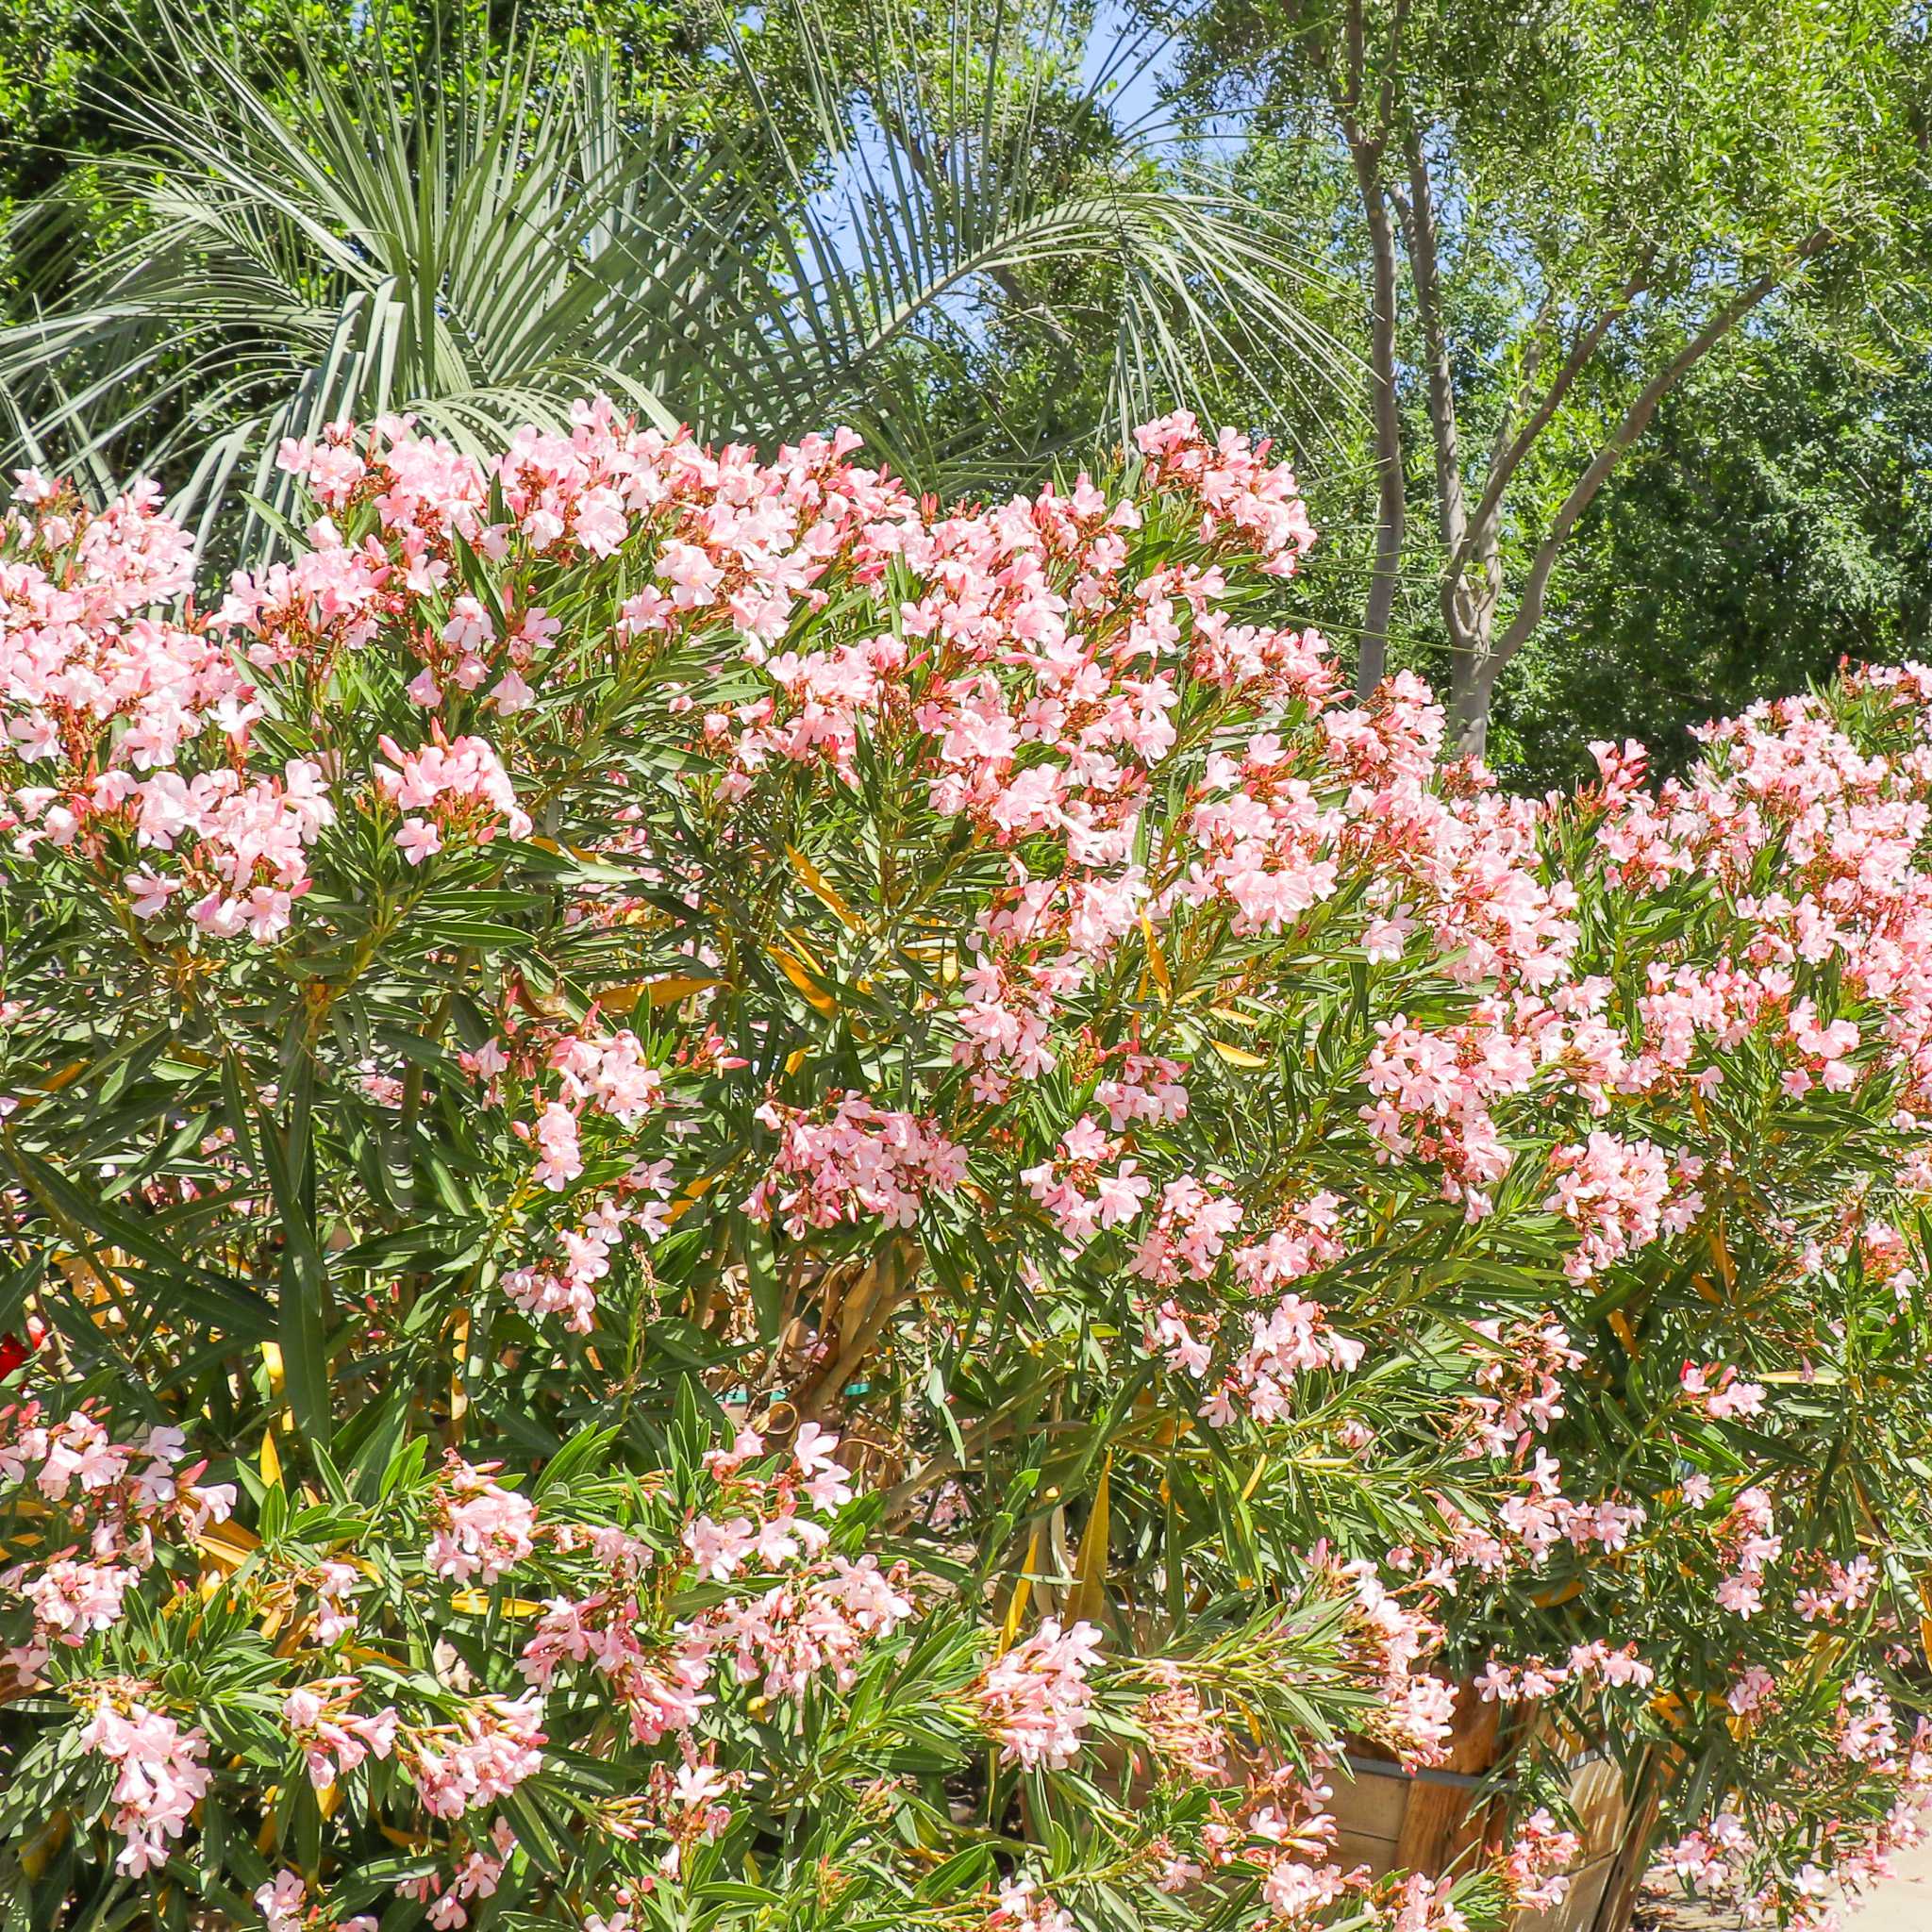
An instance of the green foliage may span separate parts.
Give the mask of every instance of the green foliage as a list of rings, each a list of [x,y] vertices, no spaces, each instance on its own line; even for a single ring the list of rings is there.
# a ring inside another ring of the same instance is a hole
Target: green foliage
[[[1498,710],[1495,745],[1504,767],[1529,787],[1570,781],[1585,768],[1584,737],[1645,741],[1668,768],[1680,769],[1691,755],[1690,727],[1766,696],[1827,679],[1842,661],[1893,663],[1925,656],[1932,634],[1932,535],[1927,494],[1932,474],[1932,380],[1918,357],[1897,371],[1871,371],[1790,313],[1740,341],[1664,404],[1654,431],[1585,519],[1555,587],[1550,620],[1526,652]]]

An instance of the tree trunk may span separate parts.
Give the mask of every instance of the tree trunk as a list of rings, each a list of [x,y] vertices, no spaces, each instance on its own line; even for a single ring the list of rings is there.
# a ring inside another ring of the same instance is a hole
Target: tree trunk
[[[1449,733],[1453,755],[1483,758],[1487,753],[1487,730],[1496,675],[1501,668],[1498,658],[1487,652],[1479,658],[1457,655],[1453,665]]]
[[[1357,692],[1366,699],[1380,683],[1386,672],[1388,641],[1406,534],[1406,482],[1396,371],[1397,279],[1393,226],[1379,174],[1379,151],[1364,142],[1350,143],[1372,243],[1374,305],[1371,349],[1372,412],[1378,479],[1375,558],[1358,648]]]
[[[1372,253],[1371,403],[1378,488],[1374,564],[1358,646],[1357,691],[1364,699],[1380,684],[1386,672],[1388,641],[1406,534],[1406,477],[1397,384],[1397,245],[1389,188],[1383,177],[1383,161],[1393,112],[1396,62],[1408,0],[1396,0],[1384,70],[1372,107],[1369,98],[1364,0],[1346,0],[1342,25],[1341,69],[1329,71],[1329,86],[1361,203]]]
[[[1451,682],[1449,738],[1452,756],[1486,756],[1490,707],[1496,680],[1508,655],[1499,648],[1495,631],[1502,589],[1501,558],[1491,545],[1475,572],[1465,571],[1458,579],[1442,585],[1441,611],[1451,646]]]

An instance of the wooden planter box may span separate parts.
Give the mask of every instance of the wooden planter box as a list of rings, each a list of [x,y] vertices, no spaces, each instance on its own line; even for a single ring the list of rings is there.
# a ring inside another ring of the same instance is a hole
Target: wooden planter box
[[[1478,1789],[1509,1753],[1500,1728],[1501,1710],[1466,1686],[1460,1690],[1447,1760],[1437,1768],[1407,1773],[1385,1754],[1366,1745],[1348,1752],[1346,1772],[1334,1774],[1332,1809],[1339,1824],[1338,1860],[1342,1866],[1368,1865],[1378,1876],[1399,1870],[1441,1876],[1478,1845],[1498,1846],[1504,1828],[1501,1805]],[[1619,1768],[1606,1754],[1585,1747],[1571,1753],[1568,1799],[1582,1842],[1563,1904],[1541,1911],[1517,1914],[1511,1932],[1627,1932],[1637,1897],[1642,1833],[1627,1798]]]

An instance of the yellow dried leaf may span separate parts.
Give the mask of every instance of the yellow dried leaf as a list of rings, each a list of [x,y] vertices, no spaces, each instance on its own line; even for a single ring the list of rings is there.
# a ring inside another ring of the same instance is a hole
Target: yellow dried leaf
[[[71,1814],[63,1808],[54,1812],[18,1852],[18,1861],[23,1874],[30,1881],[39,1881],[52,1859],[65,1842],[71,1826]]]
[[[1172,982],[1167,964],[1147,916],[1143,912],[1139,921],[1145,948],[1148,970],[1163,995],[1172,995]]]
[[[55,1253],[54,1263],[78,1297],[85,1302],[96,1325],[112,1327],[122,1325],[123,1317],[120,1307],[109,1299],[109,1284],[86,1257],[65,1250]]]
[[[714,1174],[695,1177],[681,1192],[666,1212],[664,1222],[665,1226],[674,1225],[710,1188],[718,1175]]]
[[[1708,1231],[1709,1242],[1720,1277],[1726,1290],[1734,1288],[1736,1278],[1735,1266],[1724,1235],[1721,1222],[1713,1222]]]
[[[783,929],[784,935],[790,941],[799,959],[812,972],[822,976],[826,976],[824,966],[802,933],[795,927]]]
[[[50,1074],[35,1088],[26,1089],[17,1094],[15,1107],[12,1110],[16,1116],[27,1111],[42,1099],[58,1092],[76,1079],[86,1071],[88,1062],[75,1061]]]
[[[1007,1614],[1004,1620],[996,1655],[1003,1655],[1016,1641],[1031,1591],[1031,1579],[1038,1570],[1043,1524],[1036,1522],[1021,1571],[1015,1578]]]
[[[367,1646],[358,1645],[345,1646],[344,1655],[350,1661],[361,1663],[375,1663],[399,1673],[408,1672],[410,1666],[404,1660]]]
[[[1075,1561],[1074,1584],[1069,1602],[1069,1615],[1074,1619],[1099,1623],[1108,1609],[1106,1588],[1110,1542],[1110,1477],[1111,1451],[1105,1458]]]
[[[258,1538],[243,1525],[232,1522],[206,1524],[195,1539],[197,1547],[222,1574],[232,1574],[259,1545]]]
[[[469,1403],[463,1373],[470,1339],[470,1317],[468,1309],[457,1310],[451,1324],[450,1419],[453,1425],[459,1425],[466,1414]]]
[[[543,836],[533,836],[526,841],[538,849],[558,856],[569,856],[584,863],[599,863],[599,856],[593,851],[559,842]]]
[[[487,1591],[469,1588],[455,1592],[452,1597],[452,1607],[464,1614],[486,1614],[491,1607],[491,1594]],[[500,1613],[508,1618],[525,1619],[541,1615],[544,1607],[541,1602],[519,1598],[506,1598],[499,1607]]]
[[[1267,1057],[1257,1055],[1218,1039],[1210,1039],[1208,1044],[1221,1058],[1231,1066],[1246,1070],[1265,1068],[1270,1062]]]
[[[598,995],[598,1004],[605,1011],[629,1013],[642,1001],[653,1008],[673,1005],[698,993],[728,985],[728,981],[714,974],[675,974],[608,989]]]
[[[808,858],[788,842],[784,848],[788,858],[803,882],[848,928],[856,931],[862,930],[862,924],[841,895]]]
[[[791,953],[777,946],[768,946],[766,950],[787,978],[815,1010],[828,1017],[838,1010],[837,1001],[820,986],[805,964]]]
[[[1673,1730],[1681,1728],[1686,1721],[1686,1707],[1674,1693],[1663,1691],[1653,1697],[1649,1707],[1652,1712]]]

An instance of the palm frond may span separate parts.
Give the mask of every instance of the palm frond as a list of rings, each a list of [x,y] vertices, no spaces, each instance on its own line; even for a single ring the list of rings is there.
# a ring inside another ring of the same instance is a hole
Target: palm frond
[[[51,452],[64,468],[127,469],[132,458],[175,483],[175,508],[211,538],[238,482],[277,506],[275,446],[341,416],[409,410],[466,449],[499,444],[521,421],[558,422],[572,397],[603,390],[664,424],[688,420],[705,435],[771,440],[837,420],[853,422],[893,466],[931,488],[973,487],[1175,402],[1203,400],[1216,370],[1302,389],[1335,374],[1344,358],[1297,300],[1312,277],[1281,229],[1212,178],[1112,126],[1095,92],[1069,79],[1078,44],[1062,24],[956,4],[936,34],[893,0],[880,0],[861,61],[841,63],[822,18],[797,0],[794,25],[815,151],[802,159],[750,54],[735,43],[750,109],[741,137],[702,142],[629,111],[607,62],[593,55],[544,59],[534,41],[488,53],[444,46],[399,72],[381,51],[345,63],[301,41],[291,85],[271,99],[203,25],[176,19],[168,89],[113,107],[129,144],[108,173],[128,236],[82,268],[50,248],[47,304],[0,330],[0,381],[11,449]],[[998,360],[1000,329],[1046,344],[1100,400],[1044,427],[1006,411],[989,383],[962,421],[956,398]],[[251,555],[269,528],[250,512],[234,541]]]

